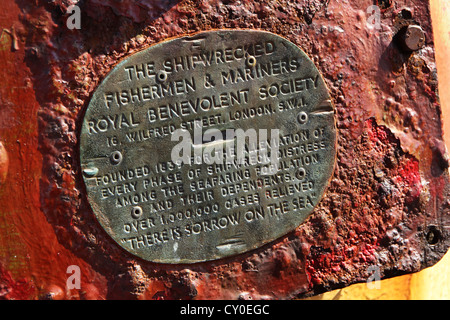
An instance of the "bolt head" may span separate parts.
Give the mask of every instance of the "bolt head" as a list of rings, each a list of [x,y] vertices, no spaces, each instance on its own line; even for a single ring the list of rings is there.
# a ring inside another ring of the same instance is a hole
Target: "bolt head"
[[[422,29],[419,25],[409,25],[406,29],[403,39],[403,46],[406,50],[411,51],[416,51],[422,48],[425,44],[425,35]]]

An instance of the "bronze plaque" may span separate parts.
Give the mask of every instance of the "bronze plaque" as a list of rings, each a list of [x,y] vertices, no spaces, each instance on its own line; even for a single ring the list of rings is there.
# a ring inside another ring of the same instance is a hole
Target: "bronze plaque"
[[[114,68],[95,91],[85,114],[82,126],[80,148],[81,165],[89,202],[99,222],[110,236],[126,250],[145,260],[163,263],[192,263],[222,258],[251,250],[276,239],[295,229],[310,215],[324,192],[333,171],[336,151],[336,132],[333,107],[325,84],[317,68],[301,49],[285,39],[268,32],[237,30],[218,30],[170,40],[150,47],[125,59]]]

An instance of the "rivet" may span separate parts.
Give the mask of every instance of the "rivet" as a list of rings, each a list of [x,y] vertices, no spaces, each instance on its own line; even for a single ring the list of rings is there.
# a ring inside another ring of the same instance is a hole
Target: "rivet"
[[[62,288],[56,285],[50,285],[43,291],[45,292],[41,295],[40,296],[40,300],[61,300],[65,299],[65,294]]]

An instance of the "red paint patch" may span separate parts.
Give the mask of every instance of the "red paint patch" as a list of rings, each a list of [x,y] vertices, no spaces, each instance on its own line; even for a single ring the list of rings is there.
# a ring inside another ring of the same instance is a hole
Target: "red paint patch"
[[[388,130],[385,126],[379,125],[376,122],[374,118],[371,118],[366,121],[366,126],[368,130],[369,137],[372,142],[378,142],[378,141],[384,144],[392,143],[397,141],[394,135],[388,131]]]
[[[9,300],[24,300],[31,299],[35,292],[35,288],[32,283],[25,279],[14,280],[10,272],[6,270],[3,266],[0,265],[0,299]]]
[[[405,184],[410,188],[407,194],[406,202],[409,203],[413,202],[414,200],[418,198],[422,190],[422,186],[419,169],[419,161],[411,157],[397,169],[397,180]]]

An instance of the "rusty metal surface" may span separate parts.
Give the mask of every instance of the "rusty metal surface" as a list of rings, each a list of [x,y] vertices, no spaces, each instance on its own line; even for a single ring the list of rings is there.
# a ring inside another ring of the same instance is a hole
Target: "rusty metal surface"
[[[0,175],[1,229],[0,271],[1,297],[6,298],[102,299],[106,298],[147,299],[273,298],[284,299],[300,297],[367,280],[372,266],[378,267],[383,278],[420,270],[437,262],[448,249],[449,201],[448,159],[443,144],[432,32],[427,1],[376,1],[381,12],[379,29],[366,25],[372,16],[366,11],[375,1],[342,2],[311,0],[289,1],[140,1],[85,1],[80,4],[82,22],[81,29],[69,30],[66,26],[68,1],[17,1],[5,4],[6,15],[0,19],[7,32],[2,32],[0,58],[7,62],[0,72],[7,85],[1,88],[0,129],[1,155]],[[83,114],[96,87],[119,60],[161,40],[207,30],[228,28],[264,30],[280,35],[302,48],[313,60],[324,78],[335,106],[338,136],[337,159],[334,175],[322,200],[307,221],[286,236],[250,252],[221,260],[190,265],[160,265],[134,258],[112,241],[96,221],[87,201],[78,158],[78,140]],[[424,47],[415,51],[404,50],[395,35],[410,24],[419,25],[425,36]],[[66,288],[68,265],[79,265],[82,277],[80,290]]]

